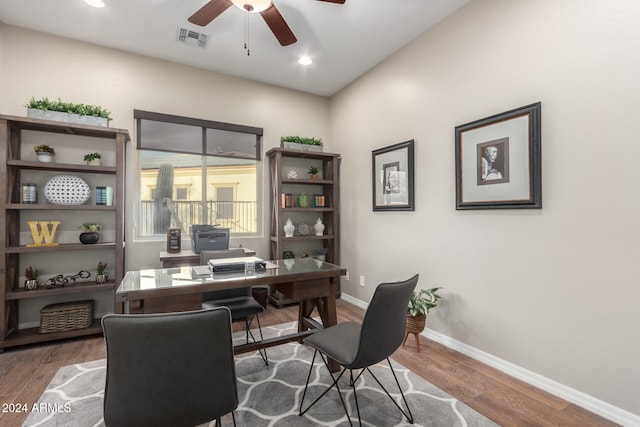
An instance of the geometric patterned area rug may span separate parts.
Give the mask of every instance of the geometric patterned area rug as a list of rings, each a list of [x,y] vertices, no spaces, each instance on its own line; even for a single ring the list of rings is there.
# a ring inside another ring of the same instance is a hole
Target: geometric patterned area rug
[[[269,367],[265,365],[258,353],[249,353],[236,356],[236,372],[238,379],[239,405],[235,412],[236,426],[263,426],[286,427],[319,426],[349,426],[348,421],[336,390],[331,390],[302,417],[298,415],[299,406],[313,352],[310,347],[295,342],[268,349]],[[36,404],[40,410],[31,412],[22,426],[65,426],[74,427],[105,426],[102,417],[106,362],[105,359],[63,367],[58,371]],[[497,425],[396,362],[391,361],[414,418],[414,426],[458,426],[480,427]],[[364,373],[357,382],[358,398],[363,426],[373,427],[410,425],[368,373]],[[329,374],[317,357],[304,407],[331,383]],[[373,367],[374,373],[400,405],[404,407],[387,363],[383,362]],[[346,374],[341,380],[340,387],[354,425],[358,423],[353,396]],[[262,328],[265,338],[291,333],[296,330],[296,322]],[[227,415],[221,420],[224,426],[233,425],[231,416]],[[244,342],[244,332],[234,335],[234,341]]]

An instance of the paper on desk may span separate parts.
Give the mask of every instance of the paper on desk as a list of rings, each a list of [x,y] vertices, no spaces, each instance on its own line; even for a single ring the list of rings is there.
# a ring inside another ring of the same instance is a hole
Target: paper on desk
[[[265,268],[268,269],[273,269],[278,268],[280,267],[276,264],[269,261],[266,261],[265,264]]]

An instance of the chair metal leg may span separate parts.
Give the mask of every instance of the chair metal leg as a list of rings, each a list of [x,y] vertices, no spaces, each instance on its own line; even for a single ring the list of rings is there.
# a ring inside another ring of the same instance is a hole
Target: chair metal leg
[[[390,369],[403,400],[407,410],[407,413],[403,409],[395,400],[381,383],[378,379],[368,367],[366,369],[394,404],[407,419],[411,425],[414,421],[414,420],[407,401],[405,397],[394,370],[390,362],[389,358],[386,358]]]
[[[332,378],[333,382],[330,386],[325,389],[323,393],[319,396],[304,410],[302,408],[312,370],[314,365],[316,354],[318,354],[318,350],[315,350],[312,362],[309,371],[308,375],[300,405],[299,416],[303,415],[321,399],[329,391],[335,386],[344,409],[346,415],[350,425],[352,425],[346,405],[339,387],[338,382],[346,371],[348,369],[343,368],[337,378],[334,375],[329,368],[328,362],[322,353],[320,353],[320,356],[324,364]]]
[[[361,422],[361,418],[357,396],[357,389],[353,376],[353,370],[350,369],[350,382],[353,386],[353,390],[356,408],[358,416],[359,427],[360,426],[362,426]],[[349,417],[348,413],[346,417]],[[361,375],[362,371],[358,377]],[[345,406],[345,410],[346,412],[346,408]]]
[[[249,344],[249,335],[253,342],[258,342],[251,331],[251,326],[254,317],[256,318],[258,325],[259,332],[261,341],[264,340],[261,328],[259,317],[256,313],[255,315],[245,318],[246,339],[246,343]],[[258,351],[266,365],[269,366],[268,359],[266,349],[259,349]]]

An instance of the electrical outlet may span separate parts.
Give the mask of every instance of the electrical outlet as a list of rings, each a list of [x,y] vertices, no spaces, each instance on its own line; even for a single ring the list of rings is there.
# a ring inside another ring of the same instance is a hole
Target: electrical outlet
[[[350,280],[350,276],[348,271],[347,270],[345,277],[345,279],[348,283]]]
[[[365,277],[364,275],[360,275],[360,286],[363,287],[365,286]]]

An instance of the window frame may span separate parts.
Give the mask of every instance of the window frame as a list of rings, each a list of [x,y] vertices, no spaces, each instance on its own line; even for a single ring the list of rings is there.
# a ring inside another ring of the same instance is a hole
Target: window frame
[[[136,126],[136,151],[150,151],[176,153],[201,156],[202,158],[209,157],[234,158],[249,159],[256,163],[256,232],[236,235],[238,237],[260,237],[262,233],[262,224],[259,219],[262,215],[261,203],[262,199],[262,146],[263,128],[187,117],[155,112],[134,109],[134,118]],[[201,152],[168,149],[144,145],[142,139],[142,120],[154,121],[167,123],[200,127],[202,132]],[[207,152],[207,129],[211,129],[255,135],[256,139],[256,148],[255,157],[249,157],[218,154]],[[141,227],[136,227],[135,235],[136,239],[147,240],[160,240],[164,239],[160,234],[140,235]],[[138,223],[141,219],[140,214],[141,193],[139,191],[136,197],[137,211],[134,223]],[[206,195],[206,162],[203,161],[202,172],[204,195]],[[136,167],[137,181],[140,182],[141,166],[139,160]],[[201,215],[206,217],[207,213],[205,208]]]

